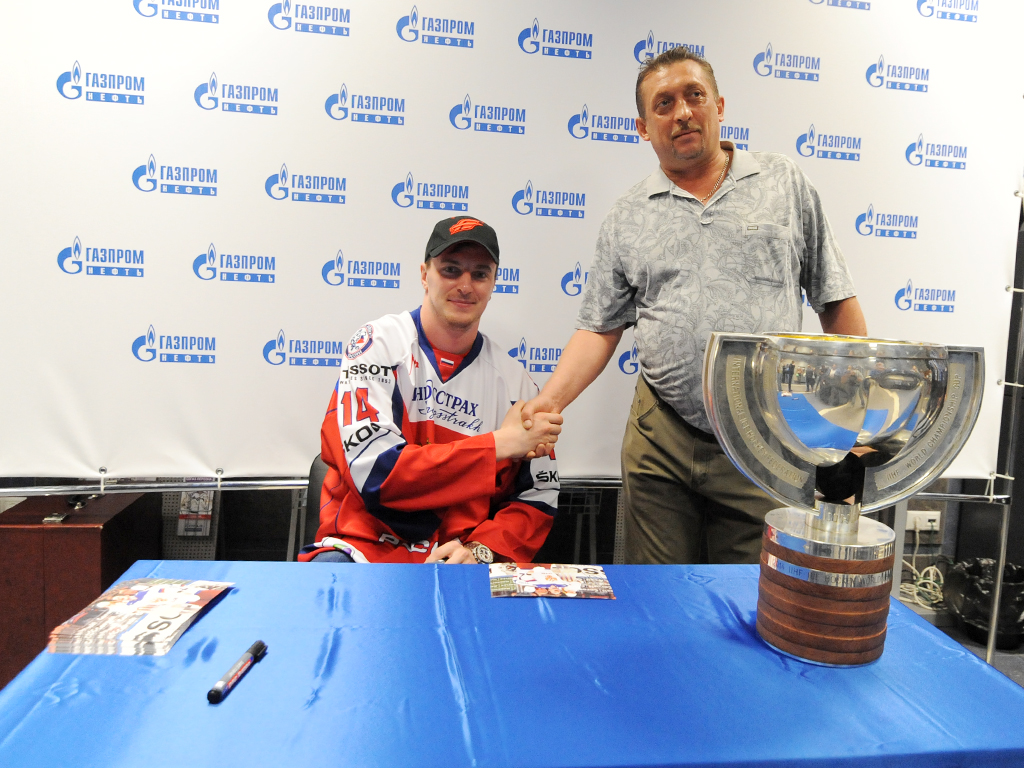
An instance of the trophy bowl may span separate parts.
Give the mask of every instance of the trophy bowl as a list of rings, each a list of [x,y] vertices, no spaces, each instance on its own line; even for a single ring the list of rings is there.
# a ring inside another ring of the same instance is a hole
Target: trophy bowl
[[[893,573],[895,532],[861,513],[893,505],[928,486],[947,468],[968,439],[980,409],[985,365],[981,348],[854,337],[792,333],[750,334],[712,332],[704,360],[704,400],[710,423],[724,451],[743,474],[784,505],[765,516],[756,628],[764,640],[782,652],[817,663],[846,666],[870,663],[882,654]]]

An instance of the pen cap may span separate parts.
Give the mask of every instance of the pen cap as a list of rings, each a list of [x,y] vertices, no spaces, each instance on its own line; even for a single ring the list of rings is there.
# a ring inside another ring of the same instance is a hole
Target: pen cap
[[[258,640],[252,645],[248,651],[253,657],[254,662],[261,660],[267,650],[267,645],[262,641]]]

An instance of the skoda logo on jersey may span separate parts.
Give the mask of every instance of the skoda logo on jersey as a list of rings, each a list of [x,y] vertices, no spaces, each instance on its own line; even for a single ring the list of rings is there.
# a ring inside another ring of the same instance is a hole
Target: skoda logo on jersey
[[[353,122],[359,122],[380,125],[404,125],[405,102],[404,98],[377,95],[359,94],[351,94],[351,113],[349,109],[350,98],[346,84],[342,84],[338,92],[330,95],[324,105],[328,116],[337,121],[349,119]]]
[[[192,267],[194,274],[202,280],[213,280],[217,278],[219,268],[220,281],[248,283],[274,283],[276,279],[276,257],[271,257],[242,254],[217,253],[215,246],[212,242],[207,251],[194,258]]]
[[[452,107],[449,113],[449,120],[452,126],[459,130],[467,130],[471,127],[476,131],[491,132],[520,135],[525,134],[526,110],[507,106],[500,107],[496,106],[474,105],[468,93],[462,103]]]
[[[287,166],[283,163],[279,172],[266,178],[265,185],[265,193],[273,199],[281,201],[289,199],[300,202],[344,204],[346,200],[345,194],[347,181],[345,177],[323,175],[289,174]]]
[[[870,10],[871,3],[864,0],[827,0],[827,5],[832,7],[861,10]],[[810,0],[811,4],[822,5],[826,0]]]
[[[917,10],[921,16],[943,20],[970,22],[978,22],[979,0],[917,0]]]
[[[511,203],[514,210],[521,215],[531,215],[570,219],[584,219],[585,193],[571,192],[539,189],[534,190],[532,182],[528,180],[525,186],[512,196]]]
[[[589,272],[583,272],[580,262],[577,262],[574,269],[566,273],[561,280],[561,290],[568,296],[579,296],[589,277]]]
[[[338,36],[350,36],[350,9],[329,6],[313,5],[298,3],[293,4],[290,0],[284,0],[284,2],[271,5],[267,13],[269,22],[275,29],[284,31],[290,28],[297,32],[302,32]]]
[[[938,143],[925,143],[921,134],[916,141],[908,145],[905,154],[906,161],[913,166],[919,166],[924,165],[925,167],[962,170],[966,168],[967,146]]]
[[[626,144],[639,144],[639,135],[636,130],[635,118],[609,115],[605,114],[591,114],[586,103],[579,112],[571,116],[567,125],[568,132],[575,139],[585,139],[589,136],[590,140]]]
[[[912,309],[916,312],[928,312],[951,313],[955,311],[956,290],[947,288],[915,288],[912,281],[908,279],[906,286],[898,290],[893,298],[898,309],[905,311]]]
[[[83,272],[83,255],[85,263],[85,274],[95,276],[138,277],[144,277],[144,249],[105,247],[83,247],[78,237],[75,237],[72,245],[61,250],[57,257],[58,267],[67,274],[78,274]]]
[[[419,209],[465,212],[468,208],[470,186],[447,183],[416,183],[410,171],[404,181],[393,185],[391,192],[391,200],[401,208],[410,208],[414,206]]]
[[[439,45],[449,47],[474,48],[475,21],[437,17],[426,15],[421,16],[415,4],[408,15],[400,18],[396,25],[396,31],[399,38],[406,42],[414,42],[418,39],[424,44]]]
[[[874,212],[873,205],[869,205],[867,211],[856,218],[855,227],[857,232],[861,235],[902,239],[916,239],[918,232],[918,217],[903,213],[897,214],[885,212]]]
[[[159,17],[165,20],[170,20],[219,24],[219,0],[161,0],[161,4],[174,6],[177,10],[162,9],[159,13]],[[133,0],[134,8],[139,15],[148,18],[156,18],[158,14],[158,8],[157,3],[150,0]]]
[[[622,373],[629,375],[636,374],[640,367],[638,361],[638,350],[635,341],[632,348],[618,357],[618,366]]]
[[[136,338],[132,345],[132,354],[142,362],[158,361],[164,363],[214,364],[216,360],[216,341],[215,337],[188,335],[157,335],[151,324],[147,333]]]
[[[503,266],[496,269],[496,280],[493,293],[506,294],[519,294],[520,273],[518,268],[514,268]]]
[[[522,30],[518,37],[518,43],[521,50],[528,54],[534,54],[540,51],[542,55],[565,58],[592,59],[593,37],[590,33],[542,28],[535,17],[532,25]]]
[[[133,169],[132,182],[137,189],[144,192],[151,192],[157,189],[164,194],[180,194],[212,197],[217,195],[217,187],[218,173],[217,169],[177,165],[163,165],[157,166],[154,156],[150,155],[148,162]]]
[[[343,286],[345,282],[343,250],[339,249],[335,258],[326,262],[321,269],[321,275],[324,282],[331,286]]]
[[[872,87],[914,92],[928,92],[929,68],[887,64],[881,54],[879,60],[867,68],[865,76],[868,83]]]
[[[750,131],[749,127],[742,127],[736,126],[720,125],[720,139],[731,141],[736,149],[749,150],[749,135]]]
[[[301,339],[287,340],[283,329],[278,332],[277,337],[267,341],[263,348],[263,356],[266,362],[276,366],[283,364],[287,359],[289,366],[314,367],[341,367],[346,342],[333,340]]]
[[[812,123],[807,132],[797,138],[796,145],[797,153],[804,157],[815,157],[822,159],[861,161],[861,152],[852,150],[861,150],[861,138],[817,131]]]
[[[61,96],[69,100],[78,100],[85,92],[85,100],[109,104],[123,104],[144,105],[145,78],[130,74],[103,72],[83,71],[77,60],[70,70],[61,73],[56,82],[56,87]]]
[[[194,91],[194,100],[199,107],[205,110],[216,110],[219,102],[221,111],[263,115],[278,115],[277,103],[279,98],[278,89],[264,86],[235,84],[227,84],[219,85],[216,73],[212,73],[208,81],[196,87]],[[218,99],[218,87],[222,93]]]
[[[656,40],[652,29],[646,38],[636,43],[633,48],[633,55],[636,61],[641,64],[665,51],[681,47],[685,48],[704,58],[704,45]]]
[[[764,51],[756,55],[753,60],[753,68],[757,75],[768,78],[774,74],[774,78],[816,82],[820,79],[820,58],[803,54],[795,54],[774,52],[770,41]]]
[[[531,347],[527,345],[523,337],[518,346],[508,351],[509,356],[521,363],[530,373],[549,373],[554,371],[563,349],[557,347]]]

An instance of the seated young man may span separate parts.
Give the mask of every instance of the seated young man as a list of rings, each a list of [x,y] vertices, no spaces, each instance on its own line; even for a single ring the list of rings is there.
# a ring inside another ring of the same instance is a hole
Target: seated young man
[[[428,241],[420,278],[425,291],[423,305],[411,312],[385,316],[361,327],[347,344],[341,375],[321,429],[322,459],[329,466],[320,498],[320,523],[315,543],[299,554],[300,561],[488,563],[494,561],[530,562],[550,531],[559,488],[554,456],[522,460],[541,443],[555,443],[563,417],[539,413],[526,428],[521,420],[522,405],[539,391],[522,366],[477,329],[493,290],[500,251],[493,228],[471,217],[454,217],[437,223]]]

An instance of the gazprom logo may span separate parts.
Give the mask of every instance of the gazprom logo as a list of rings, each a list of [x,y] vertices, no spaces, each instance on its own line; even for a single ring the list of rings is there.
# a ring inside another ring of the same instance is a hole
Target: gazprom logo
[[[151,192],[157,189],[164,194],[181,194],[213,197],[217,195],[218,170],[209,168],[179,165],[157,165],[154,156],[150,155],[148,161],[134,169],[132,176],[132,182],[137,189],[144,192]]]
[[[770,41],[764,51],[757,54],[753,60],[753,67],[756,74],[763,77],[770,77],[774,74],[774,78],[819,82],[821,65],[820,57],[812,56],[805,54],[795,54],[774,52]]]
[[[559,347],[532,347],[527,345],[524,336],[518,346],[508,351],[509,356],[522,364],[530,373],[549,373],[554,371],[563,349]]]
[[[681,47],[687,49],[703,58],[705,54],[704,45],[658,40],[654,36],[653,30],[650,30],[647,37],[637,42],[633,48],[633,55],[636,61],[641,64],[665,51]]]
[[[970,22],[978,22],[979,0],[917,0],[917,10],[921,16],[943,20]]]
[[[86,101],[98,102],[110,104],[123,104],[144,105],[145,77],[121,73],[83,71],[77,60],[71,69],[60,74],[56,82],[57,89],[61,96],[69,100],[79,99],[84,89]]]
[[[142,362],[158,361],[164,363],[214,364],[216,360],[216,341],[215,337],[188,335],[157,335],[151,324],[146,334],[136,338],[132,345],[132,354]]]
[[[364,94],[349,94],[347,87],[343,82],[338,92],[330,95],[325,102],[325,111],[333,120],[340,121],[349,119],[353,122],[358,122],[379,125],[404,125],[405,99],[399,97]],[[351,99],[351,112],[349,107]]]
[[[621,372],[628,375],[636,374],[639,370],[640,366],[638,360],[638,350],[635,341],[631,348],[618,357],[618,366]]]
[[[335,287],[345,285],[344,262],[343,250],[339,249],[335,258],[326,262],[321,269],[321,276],[325,283]]]
[[[585,193],[556,190],[534,189],[532,182],[528,180],[523,188],[517,191],[512,197],[511,202],[513,210],[522,215],[531,215],[570,219],[583,219],[585,214]]]
[[[278,115],[277,103],[279,99],[279,93],[277,88],[252,84],[219,83],[216,73],[212,73],[208,81],[197,86],[194,92],[194,100],[199,107],[205,110],[216,110],[219,103],[221,111],[247,114],[268,115]],[[217,97],[220,89],[221,96]]]
[[[540,51],[543,55],[563,58],[592,59],[593,35],[585,32],[550,29],[541,27],[536,17],[531,25],[521,31],[518,37],[518,43],[521,50],[528,54],[534,54]]]
[[[410,208],[414,206],[419,209],[465,212],[468,208],[470,189],[468,185],[434,182],[416,183],[410,171],[404,181],[394,185],[391,192],[391,200],[401,208]]]
[[[807,132],[797,137],[796,146],[798,154],[804,157],[815,157],[822,159],[861,161],[861,138],[839,134],[818,132],[812,123]]]
[[[83,260],[85,263],[85,274],[93,276],[134,277],[144,277],[144,249],[108,247],[83,247],[78,237],[75,237],[72,245],[61,250],[57,257],[57,265],[65,274],[79,274],[83,272]]]
[[[920,134],[916,142],[909,144],[905,152],[905,157],[909,165],[935,168],[965,170],[968,147],[964,146],[940,143],[928,143],[923,141],[923,134]]]
[[[462,102],[452,107],[449,113],[449,120],[452,126],[459,130],[467,130],[471,127],[476,131],[491,132],[521,135],[525,133],[526,115],[526,110],[514,107],[506,106],[474,105],[470,97],[467,93]]]
[[[586,139],[589,135],[590,140],[626,144],[639,144],[639,135],[636,130],[635,118],[609,115],[605,114],[591,114],[588,105],[584,104],[579,112],[571,116],[567,124],[567,130],[572,137],[578,139]]]
[[[270,339],[263,347],[263,358],[271,365],[282,365],[287,359],[289,366],[312,367],[341,367],[346,343],[342,341],[315,339],[287,339],[282,328],[275,338]]]
[[[583,271],[581,264],[577,262],[573,270],[571,270],[562,277],[560,284],[562,292],[566,295],[572,297],[577,296],[582,292],[583,287],[586,283],[590,273]]]
[[[720,125],[720,139],[732,141],[736,149],[749,150],[749,135],[750,131],[749,127],[745,127],[725,125]]]
[[[827,0],[827,5],[831,7],[851,9],[862,10],[869,11],[872,4],[865,0]],[[824,0],[809,0],[811,4],[819,5],[823,4]]]
[[[269,23],[277,30],[284,31],[290,28],[297,32],[302,32],[336,36],[350,36],[350,9],[337,7],[294,3],[289,0],[271,5],[267,14]]]
[[[174,20],[181,21],[219,24],[219,15],[219,0],[161,0],[161,5],[172,5],[176,10],[158,9],[157,3],[149,0],[133,0],[134,8],[139,15],[148,18],[154,18],[158,16],[165,20]]]
[[[396,31],[399,38],[406,42],[414,42],[418,39],[424,44],[440,45],[447,47],[474,48],[475,22],[466,20],[429,16],[421,16],[415,4],[408,15],[400,18],[396,25]]]
[[[206,251],[194,258],[192,268],[195,275],[202,280],[213,280],[220,276],[220,281],[247,283],[274,283],[276,279],[276,257],[242,254],[218,253],[212,242]]]
[[[519,294],[520,269],[506,266],[499,266],[496,271],[496,281],[493,292],[499,294]]]
[[[346,178],[333,175],[305,174],[290,174],[285,163],[277,173],[266,178],[265,185],[265,193],[273,199],[281,201],[289,199],[300,202],[344,204],[346,200]]]
[[[916,239],[918,234],[918,216],[901,213],[875,212],[873,205],[869,205],[866,212],[857,216],[855,223],[856,230],[860,235],[903,239]]]
[[[334,259],[327,261],[321,268],[321,278],[330,286],[338,287],[346,285],[346,270],[349,276],[347,286],[357,288],[387,288],[396,289],[400,288],[400,276],[401,266],[399,262],[392,262],[349,260],[346,267],[346,261],[343,252],[339,249]]]
[[[955,309],[956,290],[947,288],[916,288],[908,278],[907,284],[896,292],[894,301],[898,309],[905,311],[912,309],[918,312],[928,312],[953,313]]]
[[[915,66],[886,64],[884,56],[880,55],[878,61],[867,68],[865,75],[868,84],[875,88],[882,88],[884,85],[885,89],[924,93],[928,91],[929,69]]]

